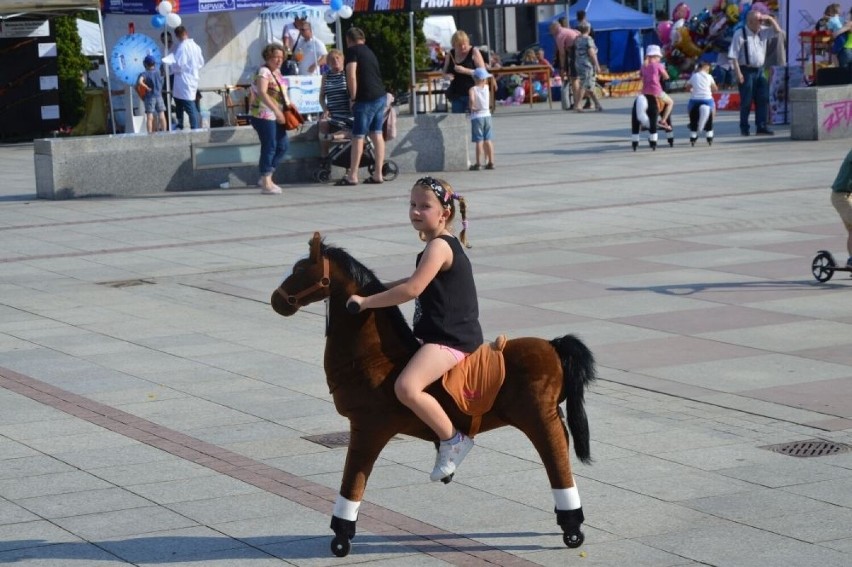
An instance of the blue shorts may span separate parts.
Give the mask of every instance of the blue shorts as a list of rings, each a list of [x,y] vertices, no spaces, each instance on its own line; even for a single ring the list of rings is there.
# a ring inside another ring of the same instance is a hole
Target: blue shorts
[[[472,142],[477,143],[475,142],[490,141],[492,138],[492,116],[486,116],[484,117],[477,117],[471,119]]]
[[[383,128],[384,111],[386,104],[386,96],[383,96],[373,101],[365,102],[354,102],[353,109],[354,118],[352,134],[354,138],[364,138],[368,133],[377,132],[382,132]]]
[[[149,114],[164,112],[165,108],[164,102],[162,96],[153,96],[144,98],[145,113]]]
[[[698,106],[705,105],[709,106],[711,109],[711,111],[715,109],[715,100],[712,98],[708,99],[689,99],[688,104],[688,112],[691,112],[693,108]]]

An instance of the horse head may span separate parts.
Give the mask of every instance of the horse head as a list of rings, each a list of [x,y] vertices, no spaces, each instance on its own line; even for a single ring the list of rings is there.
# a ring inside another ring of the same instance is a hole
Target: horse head
[[[322,239],[319,232],[315,232],[309,243],[310,249],[309,256],[298,261],[294,266],[290,275],[283,280],[273,293],[270,302],[273,309],[282,316],[291,316],[300,308],[329,297],[331,290],[331,267],[329,259],[322,251]]]

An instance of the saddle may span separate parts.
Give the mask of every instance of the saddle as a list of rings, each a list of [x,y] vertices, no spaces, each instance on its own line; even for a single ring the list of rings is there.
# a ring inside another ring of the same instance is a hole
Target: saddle
[[[442,385],[463,413],[472,417],[469,436],[474,437],[478,432],[481,425],[481,417],[491,409],[505,378],[505,366],[503,352],[507,340],[505,335],[501,335],[492,343],[484,344],[445,374],[442,378]]]

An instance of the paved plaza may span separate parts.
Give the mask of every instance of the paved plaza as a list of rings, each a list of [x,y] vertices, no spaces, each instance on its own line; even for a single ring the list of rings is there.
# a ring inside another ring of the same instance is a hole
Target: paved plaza
[[[684,95],[676,95],[676,146],[630,151],[628,99],[605,99],[606,112],[578,114],[537,107],[499,108],[494,119],[497,170],[441,173],[470,202],[470,237],[484,334],[551,338],[573,332],[597,357],[599,379],[586,394],[594,463],[572,463],[586,519],[584,546],[568,550],[555,521],[551,492],[537,453],[517,430],[503,429],[478,435],[475,447],[449,485],[428,482],[435,451],[430,443],[399,435],[385,448],[370,478],[350,555],[340,559],[331,555],[329,522],[347,450],[306,439],[349,430],[331,403],[323,371],[324,307],[318,303],[284,319],[270,309],[269,296],[318,231],[390,281],[410,273],[421,245],[407,220],[408,192],[418,174],[404,173],[391,183],[353,187],[284,184],[283,196],[264,196],[255,188],[201,188],[196,192],[60,201],[37,201],[31,144],[0,147],[0,521],[0,562],[30,567],[111,567],[125,565],[252,567],[370,564],[384,566],[849,566],[852,562],[852,451],[852,365],[852,280],[846,272],[820,284],[811,275],[811,260],[823,248],[844,263],[846,234],[829,202],[829,188],[851,141],[792,142],[788,126],[776,126],[776,137],[740,137],[737,113],[719,112],[714,145],[687,143]],[[830,454],[802,459],[768,447],[817,439]]]

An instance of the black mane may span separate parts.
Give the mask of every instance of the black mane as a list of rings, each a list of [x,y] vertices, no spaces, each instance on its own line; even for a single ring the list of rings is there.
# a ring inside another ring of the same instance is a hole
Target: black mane
[[[372,295],[388,289],[372,271],[357,260],[342,248],[331,246],[321,242],[321,253],[349,275],[356,284],[360,290],[360,294],[367,296]],[[390,318],[397,335],[403,339],[415,341],[413,331],[398,307],[386,308],[385,309]]]

